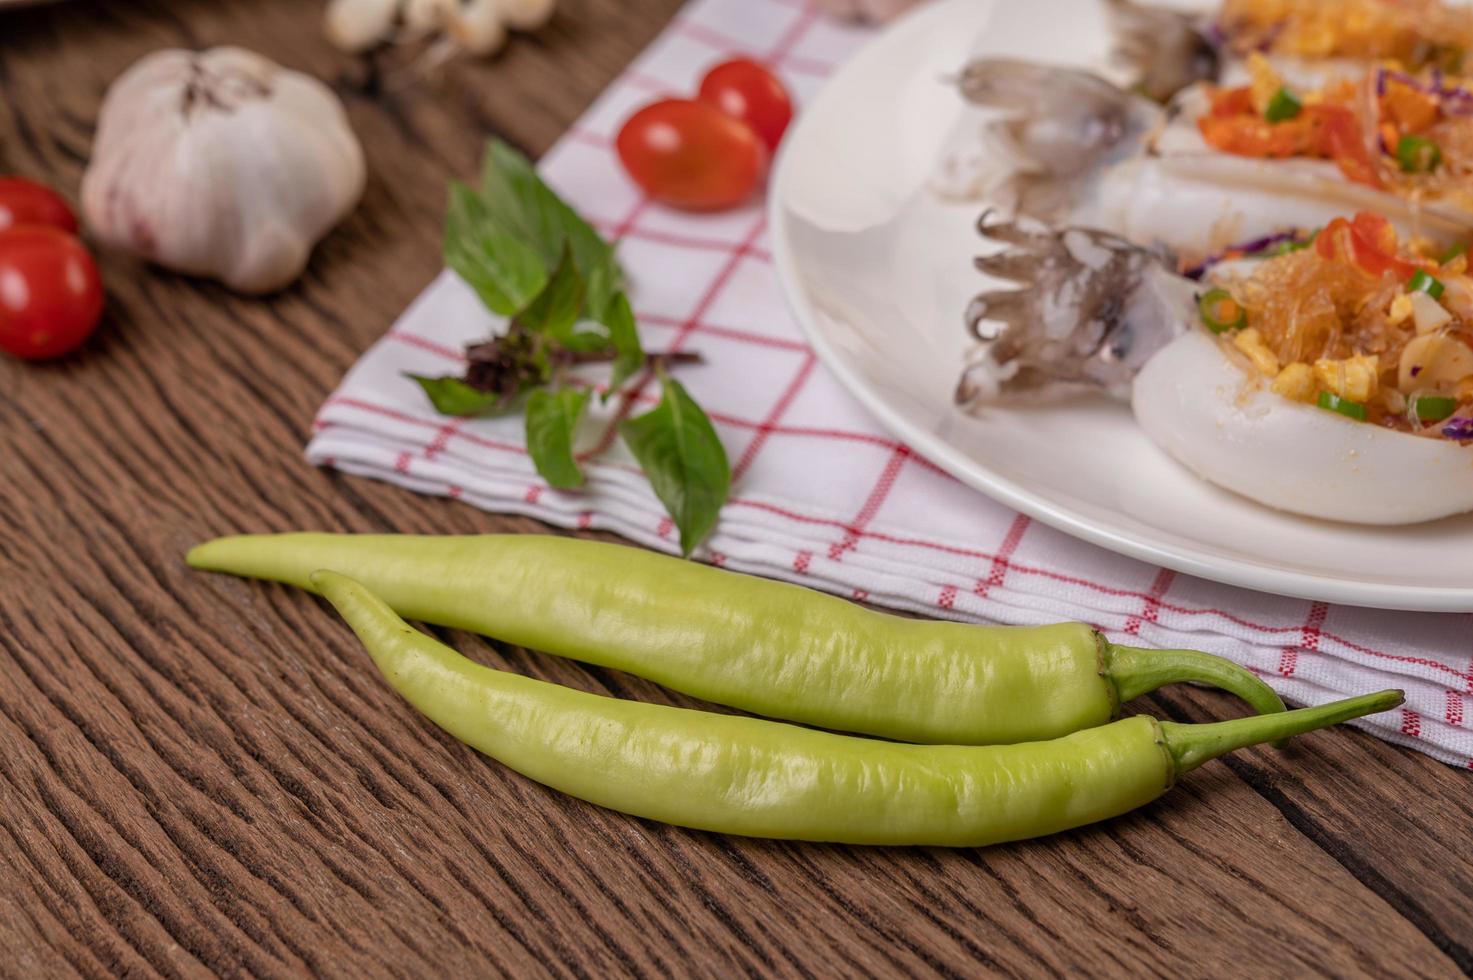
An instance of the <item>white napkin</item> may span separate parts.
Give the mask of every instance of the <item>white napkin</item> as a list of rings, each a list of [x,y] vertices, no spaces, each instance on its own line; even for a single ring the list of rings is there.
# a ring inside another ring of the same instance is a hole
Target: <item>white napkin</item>
[[[734,569],[780,578],[891,607],[968,620],[1029,623],[1082,619],[1117,640],[1212,651],[1251,667],[1290,700],[1311,704],[1388,687],[1406,689],[1407,706],[1363,723],[1377,735],[1473,769],[1473,732],[1466,726],[1473,694],[1473,617],[1388,613],[1269,596],[1178,575],[1076,541],[969,490],[890,437],[817,363],[784,305],[769,252],[760,204],[718,215],[686,215],[643,203],[611,152],[612,139],[624,117],[659,92],[692,92],[706,67],[740,52],[768,61],[802,102],[869,33],[821,18],[800,0],[695,0],[542,160],[543,177],[608,237],[617,239],[646,350],[698,349],[706,363],[678,368],[679,377],[715,421],[735,469],[732,498],[700,557]],[[676,551],[674,529],[629,454],[611,437],[620,405],[594,409],[581,434],[580,449],[600,452],[587,462],[588,485],[576,494],[548,489],[524,451],[520,418],[463,420],[438,417],[406,373],[456,374],[464,344],[485,338],[499,323],[448,271],[432,284],[355,366],[320,411],[307,453],[312,462],[467,502],[490,511],[526,514],[559,526],[608,529],[649,547]],[[644,411],[658,392],[653,383],[625,411]]]

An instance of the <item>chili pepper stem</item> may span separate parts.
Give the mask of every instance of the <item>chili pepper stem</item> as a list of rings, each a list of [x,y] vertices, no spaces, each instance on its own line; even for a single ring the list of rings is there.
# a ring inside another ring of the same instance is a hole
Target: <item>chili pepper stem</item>
[[[1243,668],[1220,657],[1193,650],[1152,650],[1105,643],[1104,651],[1106,673],[1114,685],[1121,704],[1172,683],[1198,682],[1222,689],[1241,698],[1261,715],[1286,711],[1283,701],[1267,684]],[[1281,748],[1287,742],[1276,742]]]
[[[1285,739],[1342,722],[1395,708],[1404,702],[1404,693],[1399,690],[1387,690],[1312,707],[1204,724],[1160,723],[1165,745],[1175,763],[1177,774],[1185,773],[1207,762],[1237,749],[1278,739]]]

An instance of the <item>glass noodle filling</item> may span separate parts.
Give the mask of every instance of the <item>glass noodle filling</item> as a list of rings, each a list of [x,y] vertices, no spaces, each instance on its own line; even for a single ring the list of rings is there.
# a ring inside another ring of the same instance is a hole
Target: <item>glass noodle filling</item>
[[[1424,245],[1399,242],[1396,231],[1384,217],[1363,212],[1352,219],[1336,218],[1307,245],[1264,260],[1250,274],[1200,294],[1201,320],[1280,395],[1387,428],[1461,442],[1473,441],[1473,282],[1464,248],[1433,258]]]

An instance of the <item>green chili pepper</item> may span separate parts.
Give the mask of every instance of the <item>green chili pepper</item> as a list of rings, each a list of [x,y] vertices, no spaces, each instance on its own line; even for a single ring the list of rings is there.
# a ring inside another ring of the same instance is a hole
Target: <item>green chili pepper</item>
[[[334,572],[318,572],[312,582],[352,626],[390,685],[424,715],[451,735],[527,777],[589,802],[634,815],[697,829],[750,836],[883,845],[978,846],[1045,835],[1123,814],[1162,795],[1181,774],[1236,748],[1291,736],[1399,705],[1402,692],[1390,691],[1306,709],[1203,725],[1175,724],[1140,715],[1050,741],[1003,746],[909,745],[827,733],[776,722],[602,697],[478,665],[411,627],[362,585]]]
[[[1459,405],[1455,399],[1449,397],[1430,395],[1415,395],[1409,401],[1410,415],[1417,420],[1423,422],[1438,422],[1446,419],[1453,415]]]
[[[1407,173],[1428,173],[1436,170],[1442,160],[1442,153],[1439,146],[1428,138],[1412,135],[1401,136],[1396,148],[1396,154],[1401,170]]]
[[[1436,300],[1440,300],[1446,288],[1443,283],[1423,270],[1419,269],[1412,276],[1408,282],[1407,287],[1409,292],[1421,291],[1426,293]]]
[[[1266,106],[1265,115],[1266,120],[1270,122],[1280,122],[1296,118],[1303,111],[1303,103],[1285,86],[1281,86],[1270,99]]]
[[[1327,391],[1320,391],[1317,400],[1317,405],[1322,409],[1334,412],[1358,421],[1365,421],[1367,417],[1367,411],[1365,405],[1337,396]]]
[[[1201,296],[1198,300],[1199,313],[1205,325],[1214,333],[1223,333],[1227,331],[1241,329],[1247,325],[1247,311],[1232,295],[1229,291],[1223,288],[1213,288]]]
[[[800,587],[716,569],[630,547],[543,535],[436,536],[293,534],[225,538],[195,547],[187,559],[194,567],[310,587],[309,574],[322,567],[351,574],[407,618],[481,633],[511,643],[633,673],[684,693],[762,715],[907,741],[958,744],[994,744],[1049,738],[1110,721],[1122,703],[1168,683],[1197,680],[1229,690],[1263,713],[1283,710],[1277,695],[1249,671],[1220,658],[1193,651],[1150,651],[1114,645],[1082,623],[1040,627],[986,627],[892,616]]]

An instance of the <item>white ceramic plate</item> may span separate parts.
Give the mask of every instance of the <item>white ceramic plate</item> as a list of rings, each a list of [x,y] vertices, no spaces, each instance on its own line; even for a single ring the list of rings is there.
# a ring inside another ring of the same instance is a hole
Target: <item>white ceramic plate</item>
[[[943,146],[962,114],[961,100],[943,80],[973,53],[1002,54],[1106,69],[1108,41],[1102,0],[937,0],[888,30],[842,68],[807,109],[786,140],[771,187],[770,220],[778,268],[788,300],[822,361],[892,432],[961,480],[1032,517],[1105,548],[1208,579],[1279,594],[1373,607],[1473,612],[1473,516],[1402,528],[1369,528],[1298,518],[1265,508],[1199,480],[1157,449],[1136,426],[1126,406],[1099,399],[1046,408],[995,411],[978,420],[955,410],[952,397],[967,343],[962,310],[984,283],[970,264],[978,243],[973,227],[981,206],[942,204],[926,188]]]

